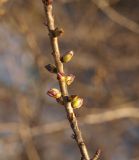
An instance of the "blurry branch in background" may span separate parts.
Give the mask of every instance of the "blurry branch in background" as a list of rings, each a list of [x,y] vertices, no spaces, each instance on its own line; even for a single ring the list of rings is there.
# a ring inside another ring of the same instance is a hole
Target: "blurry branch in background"
[[[139,34],[139,25],[135,22],[127,18],[119,13],[111,7],[110,8],[110,4],[105,0],[92,0],[97,6],[97,7],[101,9],[103,13],[107,15],[111,20],[124,27],[131,31],[136,33]]]
[[[4,7],[5,3],[6,3],[10,0],[0,0],[0,16],[1,16],[5,15],[6,11],[6,9]]]
[[[92,0],[92,2],[96,4],[97,7],[101,9],[102,12],[108,16],[111,20],[124,27],[131,31],[136,33],[139,34],[139,25],[135,22],[127,18],[119,13],[109,5],[112,5],[109,3],[112,3],[107,0]],[[65,3],[75,2],[79,2],[81,0],[59,0],[60,2]],[[118,0],[115,2],[116,3]]]
[[[83,117],[85,118],[80,118],[81,124],[82,125],[86,124],[91,125],[101,124],[113,121],[125,119],[125,118],[130,119],[139,119],[139,109],[138,107],[134,107],[137,102],[128,102],[130,103],[125,103],[121,105],[117,106],[119,107],[115,109],[103,110],[99,111],[99,110],[95,111],[93,110],[89,112],[93,112],[85,116]],[[53,133],[68,129],[68,125],[66,120],[62,121],[56,122],[53,123],[40,126],[34,127],[31,128],[31,133],[33,137],[35,136],[39,136],[43,134],[53,134]],[[18,134],[19,130],[17,129],[21,126],[20,125],[19,123],[0,123],[0,132],[5,131],[6,131]]]
[[[44,81],[46,77],[44,73],[43,72],[42,68],[45,68],[43,67],[47,61],[47,59],[42,52],[38,44],[36,35],[31,29],[30,31],[30,26],[27,20],[26,21],[26,17],[21,11],[21,13],[17,15],[14,19],[14,23],[17,29],[22,35],[27,44],[27,48],[31,51],[28,53],[30,53],[32,57],[35,64],[34,64],[37,69],[38,75],[39,73],[39,78],[37,79],[37,83],[33,81],[32,80],[32,84],[34,92],[34,96],[39,99],[39,103],[33,108],[35,108],[34,117],[36,123],[39,119],[38,114],[41,112],[40,107],[42,104],[44,100],[44,96],[42,96],[42,88]],[[40,87],[36,87],[37,84]]]
[[[126,103],[119,106],[121,108],[115,109],[106,110],[99,112],[101,111],[94,111],[93,109],[93,113],[89,114],[85,116],[83,117],[85,118],[80,118],[82,125],[86,124],[93,125],[105,123],[117,120],[120,120],[126,118],[130,118],[139,119],[139,108],[135,107],[132,106],[134,106],[134,102],[130,103]],[[58,122],[48,125],[40,126],[32,128],[32,132],[34,136],[37,135],[35,136],[42,134],[52,133],[67,129],[67,122],[65,121],[60,121],[62,122]]]
[[[75,2],[73,3],[78,2],[82,2],[84,0],[56,0],[62,3],[72,3]],[[110,5],[114,5],[115,4],[119,1],[121,0],[111,0],[113,1],[109,0],[108,0],[110,4]]]
[[[30,27],[26,20],[24,15],[20,14],[19,14],[16,19],[17,23],[16,22],[17,26],[18,24],[17,29],[19,29],[19,31],[23,34],[28,45],[31,50],[32,55],[34,59],[36,65],[37,65],[39,73],[41,80],[45,79],[44,78],[44,74],[42,72],[42,66],[44,66],[46,62],[46,58],[45,57],[41,52],[40,47],[38,45],[37,39],[35,34],[30,30]]]
[[[9,0],[0,0],[0,7],[1,7]]]
[[[21,124],[19,124],[19,134],[23,144],[25,146],[25,150],[29,160],[40,160],[40,158],[33,141],[30,125],[30,120],[33,116],[33,113],[31,109],[29,104],[28,99],[26,96],[22,95],[18,95],[17,98],[17,104],[21,120]]]

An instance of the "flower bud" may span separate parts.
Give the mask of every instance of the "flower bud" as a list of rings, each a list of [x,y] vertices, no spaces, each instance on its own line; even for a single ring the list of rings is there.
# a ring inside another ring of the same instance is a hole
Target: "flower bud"
[[[47,93],[50,97],[56,98],[56,99],[61,97],[61,93],[58,89],[54,88],[50,89]]]
[[[51,31],[52,36],[55,37],[61,36],[64,32],[65,31],[61,28],[57,28],[59,27],[55,28],[55,30]]]
[[[46,65],[45,67],[49,72],[53,73],[57,73],[57,69],[54,65],[50,64]]]
[[[61,81],[65,81],[65,74],[60,72],[58,72],[57,75],[57,79]]]
[[[74,54],[74,53],[75,52],[71,51],[69,52],[62,57],[61,56],[61,60],[64,64],[65,63],[69,62],[72,58]]]
[[[81,107],[83,103],[83,99],[75,95],[74,95],[70,97],[71,99],[71,104],[74,110],[75,109],[80,108]]]
[[[75,77],[74,75],[70,74],[71,75],[67,75],[65,78],[67,86],[68,85],[72,85],[70,84],[74,81]]]

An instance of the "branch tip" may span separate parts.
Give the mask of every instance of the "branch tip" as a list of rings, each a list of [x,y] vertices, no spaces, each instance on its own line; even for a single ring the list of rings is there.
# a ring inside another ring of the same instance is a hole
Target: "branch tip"
[[[93,158],[90,160],[99,160],[101,154],[101,150],[99,149],[98,149],[95,154]]]

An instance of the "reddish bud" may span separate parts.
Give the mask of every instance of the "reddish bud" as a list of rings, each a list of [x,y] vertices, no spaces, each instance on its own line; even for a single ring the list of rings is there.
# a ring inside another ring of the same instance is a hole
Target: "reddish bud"
[[[50,89],[47,93],[50,97],[56,98],[56,99],[61,97],[61,93],[58,89],[54,88]]]
[[[58,72],[57,75],[57,79],[61,81],[65,81],[65,74],[60,72]]]

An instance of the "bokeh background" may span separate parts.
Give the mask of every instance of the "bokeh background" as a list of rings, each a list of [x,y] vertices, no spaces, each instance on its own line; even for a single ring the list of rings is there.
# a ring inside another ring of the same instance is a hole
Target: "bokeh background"
[[[65,69],[67,73],[71,73],[76,75],[76,80],[69,89],[71,94],[77,94],[84,98],[84,104],[82,108],[75,111],[89,151],[92,156],[99,147],[102,151],[101,159],[106,160],[139,160],[139,0],[54,0],[54,13],[56,21],[56,26],[64,28],[65,33],[59,40],[60,44],[61,54],[71,50],[75,51],[75,56],[71,62],[65,65]],[[41,0],[0,0],[0,160],[75,160],[80,159],[80,154],[77,146],[72,137],[72,132],[69,126],[64,108],[62,107],[45,94],[50,87],[58,87],[56,76],[47,72],[44,67],[48,63],[54,63],[51,54],[51,49],[46,26],[44,25],[45,17],[43,7]]]

